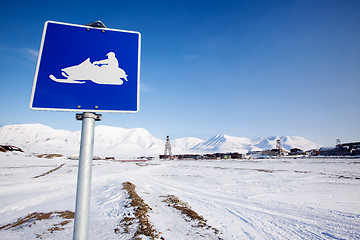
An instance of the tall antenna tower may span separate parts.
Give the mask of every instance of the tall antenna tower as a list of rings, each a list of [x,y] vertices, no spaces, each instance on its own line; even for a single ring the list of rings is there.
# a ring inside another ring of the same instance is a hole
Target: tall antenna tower
[[[169,156],[171,160],[172,156],[171,147],[169,136],[167,136],[165,145],[165,149],[164,153],[165,159],[168,155]]]
[[[282,150],[282,148],[281,143],[279,138],[276,143],[276,149],[278,150]]]

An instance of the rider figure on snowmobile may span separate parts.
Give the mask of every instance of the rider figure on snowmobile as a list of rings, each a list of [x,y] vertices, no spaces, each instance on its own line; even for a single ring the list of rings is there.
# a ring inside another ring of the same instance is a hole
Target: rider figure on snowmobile
[[[112,69],[118,68],[119,66],[117,58],[116,59],[115,54],[114,52],[110,52],[105,55],[109,58],[107,59],[106,59],[98,61],[94,61],[93,64],[101,67],[108,67]]]

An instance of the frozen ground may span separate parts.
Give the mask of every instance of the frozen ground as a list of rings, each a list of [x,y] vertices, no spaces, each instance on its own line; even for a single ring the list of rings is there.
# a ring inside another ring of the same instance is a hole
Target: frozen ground
[[[184,239],[360,239],[360,159],[301,159],[276,159],[209,161],[153,161],[138,163],[97,160],[93,162],[92,192],[89,235],[90,239],[129,239],[138,226],[125,221],[135,216],[134,207],[130,204],[127,193],[123,188],[123,182],[132,182],[136,187],[136,192],[151,209],[147,214],[149,220],[159,239],[175,240]],[[64,158],[46,159],[22,154],[0,153],[0,239],[72,239],[73,219],[64,213],[74,212],[77,172],[77,161]],[[167,201],[170,197],[176,199],[203,218],[202,223],[189,217]],[[140,235],[144,240],[149,238]]]

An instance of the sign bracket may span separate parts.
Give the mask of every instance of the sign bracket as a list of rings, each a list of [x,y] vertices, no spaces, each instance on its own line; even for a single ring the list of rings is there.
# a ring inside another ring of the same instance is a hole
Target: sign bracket
[[[92,23],[85,24],[85,26],[89,26],[99,28],[106,28],[106,27],[102,22],[98,20],[99,21],[90,22]]]

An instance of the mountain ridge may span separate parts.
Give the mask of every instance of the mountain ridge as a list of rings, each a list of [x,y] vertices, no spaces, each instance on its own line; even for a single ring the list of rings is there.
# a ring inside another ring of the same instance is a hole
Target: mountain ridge
[[[171,140],[172,150],[172,154],[197,153],[234,152],[245,153],[249,151],[256,151],[275,148],[277,139],[280,139],[282,146],[286,151],[296,147],[305,150],[319,148],[320,146],[302,137],[292,136],[279,136],[263,137],[252,139],[245,137],[236,137],[223,134],[219,134],[205,140],[194,137],[179,138]],[[37,153],[60,153],[68,155],[78,155],[80,144],[80,131],[73,132],[65,130],[57,130],[45,125],[39,124],[19,124],[17,125],[6,125],[0,128],[0,144],[5,144],[14,145],[22,148],[27,151]],[[118,127],[99,125],[95,127],[94,152],[94,156],[111,156],[128,158],[128,157],[151,156],[156,157],[164,152],[165,141],[155,137],[147,130],[143,128],[133,128],[129,129]]]

